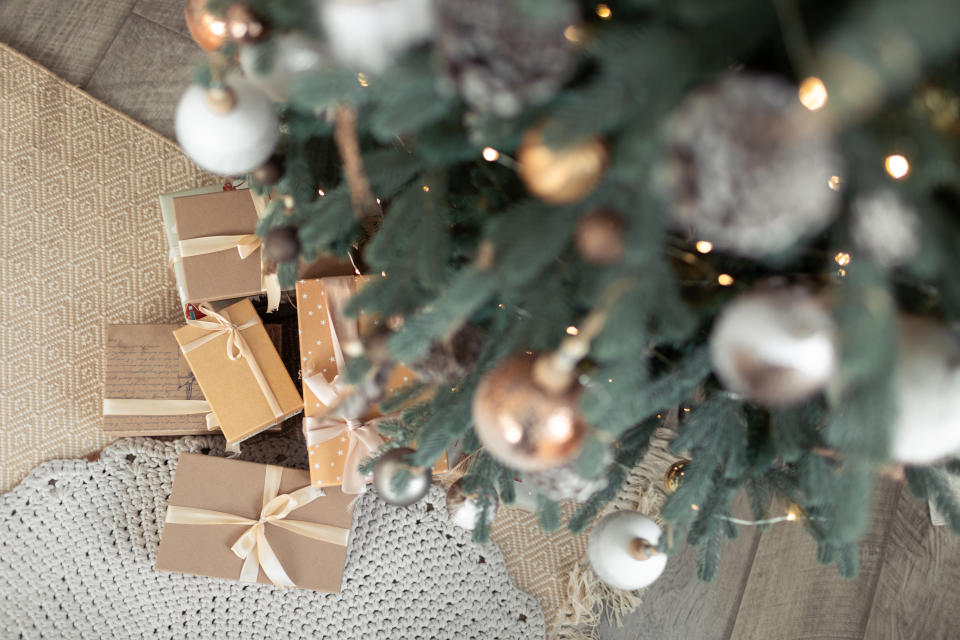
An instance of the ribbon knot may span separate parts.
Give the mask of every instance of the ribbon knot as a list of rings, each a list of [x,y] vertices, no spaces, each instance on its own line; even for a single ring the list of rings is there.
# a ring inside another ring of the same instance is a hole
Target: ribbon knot
[[[350,530],[325,524],[286,519],[291,512],[325,495],[322,489],[310,485],[287,494],[278,495],[283,468],[270,465],[265,468],[264,491],[261,512],[258,520],[253,520],[232,514],[199,508],[169,505],[165,519],[166,523],[198,525],[249,525],[230,549],[238,557],[244,560],[239,577],[241,582],[256,583],[261,568],[274,585],[282,587],[295,587],[266,538],[266,524],[278,526],[297,534],[325,542],[346,546]]]

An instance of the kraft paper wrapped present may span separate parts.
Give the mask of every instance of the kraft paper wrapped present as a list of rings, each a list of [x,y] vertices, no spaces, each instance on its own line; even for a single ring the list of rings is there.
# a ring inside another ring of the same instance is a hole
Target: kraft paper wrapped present
[[[269,271],[263,263],[261,241],[255,234],[257,223],[266,210],[267,199],[248,189],[232,189],[224,191],[221,187],[211,186],[173,194],[160,195],[160,203],[179,295],[184,305],[246,297],[266,293],[271,311],[280,304],[280,288],[276,274]]]
[[[106,345],[104,363],[104,378],[103,431],[115,436],[174,436],[200,434],[219,429],[218,423],[172,333],[181,325],[107,325],[106,330]],[[279,351],[283,332],[279,325],[264,325],[272,342]]]
[[[321,489],[310,485],[308,472],[274,466],[182,452],[178,461],[155,566],[157,570],[336,593],[340,591],[352,518],[352,497],[334,488]]]
[[[382,416],[375,410],[358,422],[334,416],[324,416],[335,403],[342,388],[338,376],[345,363],[342,346],[362,334],[360,325],[374,322],[370,317],[346,318],[342,312],[350,296],[373,276],[343,276],[299,281],[296,287],[304,399],[304,432],[307,445],[311,480],[316,487],[341,486],[346,493],[361,493],[369,479],[357,472],[357,466],[385,443],[376,428],[378,422],[392,416]],[[415,381],[416,375],[404,366],[396,366],[391,372],[387,385],[387,394],[394,392]],[[435,475],[449,470],[445,453],[434,467]]]
[[[250,300],[243,300],[219,311],[200,304],[199,310],[206,316],[198,320],[190,320],[173,334],[187,360],[203,393],[220,422],[220,427],[229,445],[234,445],[300,412],[303,406],[302,400]]]
[[[226,189],[215,185],[159,196],[162,217],[170,251],[171,262],[182,305],[217,302],[267,293],[269,310],[276,310],[280,298],[279,281],[270,267],[263,262],[261,240],[254,234],[259,218],[265,214],[268,200],[246,188]],[[299,276],[304,278],[352,274],[354,270],[349,259],[320,254],[313,262],[300,264]]]

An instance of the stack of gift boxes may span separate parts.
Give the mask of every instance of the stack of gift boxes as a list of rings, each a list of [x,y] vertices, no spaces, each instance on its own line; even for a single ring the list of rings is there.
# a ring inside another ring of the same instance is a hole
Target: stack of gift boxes
[[[174,436],[220,432],[229,450],[302,412],[309,472],[196,454],[180,455],[156,564],[160,570],[336,592],[340,589],[355,495],[363,491],[368,480],[356,468],[385,442],[375,428],[380,415],[374,410],[363,420],[344,420],[331,411],[344,389],[338,375],[346,363],[342,346],[362,335],[361,326],[370,320],[344,317],[343,306],[366,278],[355,274],[349,262],[329,259],[300,271],[314,276],[295,285],[303,397],[279,355],[280,330],[275,325],[264,325],[249,297],[267,295],[268,310],[276,309],[281,297],[279,282],[264,259],[255,228],[268,202],[248,189],[225,185],[160,196],[162,217],[170,249],[170,259],[184,313],[185,325],[115,325],[107,327],[103,430],[115,435]],[[402,387],[414,378],[409,369],[395,367],[387,390]],[[435,474],[448,470],[445,457],[434,467]]]

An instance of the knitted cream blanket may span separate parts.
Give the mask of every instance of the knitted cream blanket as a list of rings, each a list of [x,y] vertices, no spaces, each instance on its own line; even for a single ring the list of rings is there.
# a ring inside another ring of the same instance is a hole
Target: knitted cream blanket
[[[201,639],[282,638],[391,640],[438,639],[524,640],[545,637],[544,617],[535,600],[512,585],[499,549],[494,545],[480,546],[471,542],[469,533],[449,523],[442,488],[435,486],[427,498],[408,508],[390,507],[369,491],[357,501],[341,594],[327,594],[159,572],[153,569],[178,454],[187,451],[224,455],[222,437],[191,437],[167,442],[141,438],[124,439],[104,450],[98,462],[63,460],[41,464],[14,490],[0,497],[0,639],[12,638],[194,638]],[[282,437],[266,437],[245,447],[243,458],[287,466],[302,459],[302,442]]]

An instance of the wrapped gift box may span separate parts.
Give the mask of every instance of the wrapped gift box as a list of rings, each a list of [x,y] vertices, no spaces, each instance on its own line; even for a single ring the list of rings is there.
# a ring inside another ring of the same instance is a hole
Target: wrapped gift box
[[[311,487],[308,472],[266,465],[183,452],[179,458],[157,556],[156,569],[188,574],[333,592],[340,591],[352,518],[352,497],[335,488],[321,489]],[[285,517],[256,525],[262,515],[275,514],[283,508],[282,502],[291,499],[297,504]],[[258,548],[256,526],[261,527],[267,546]],[[277,495],[289,497],[271,501]]]
[[[304,406],[296,387],[249,300],[243,300],[218,312],[201,305],[205,318],[190,321],[173,334],[188,362],[203,393],[220,422],[220,427],[228,443],[234,445],[300,412]]]
[[[259,218],[266,206],[266,200],[247,189],[223,190],[217,185],[174,194],[160,196],[161,210],[169,243],[178,290],[183,304],[206,302],[257,295],[265,291],[259,246],[253,248],[247,257],[242,257],[236,246],[197,255],[185,255],[181,242],[209,238],[241,237],[254,234]]]
[[[268,284],[262,271],[261,249],[257,248],[243,259],[236,247],[198,255],[183,256],[180,242],[206,238],[253,235],[259,219],[265,212],[267,200],[246,188],[227,190],[215,185],[159,196],[164,226],[171,254],[172,266],[182,305],[216,302],[266,293]],[[300,277],[317,277],[352,274],[354,270],[348,259],[322,255],[313,262],[301,264]]]
[[[180,325],[107,325],[106,330],[106,342],[104,372],[104,416],[102,429],[113,436],[148,436],[204,434],[211,429],[219,430],[211,409],[173,335]],[[280,325],[265,325],[272,342],[279,351],[282,334]]]
[[[374,434],[377,418],[384,418],[376,408],[367,415],[360,430],[348,430],[330,439],[319,441],[311,421],[325,414],[329,403],[337,401],[331,395],[343,359],[342,344],[362,334],[361,325],[372,325],[376,321],[368,317],[350,319],[344,317],[342,311],[350,295],[374,276],[344,276],[299,281],[296,286],[304,399],[304,428],[307,441],[311,479],[315,486],[343,486],[345,491],[358,491],[357,482],[346,481],[344,472],[348,455],[357,447],[361,453],[354,453],[352,462],[361,463],[383,440]],[[396,366],[391,372],[386,388],[389,395],[417,380],[415,374],[406,367]],[[325,386],[332,391],[322,399],[311,389],[311,377],[327,382]],[[449,470],[445,453],[434,467],[435,475]],[[334,419],[329,428],[333,431]]]

